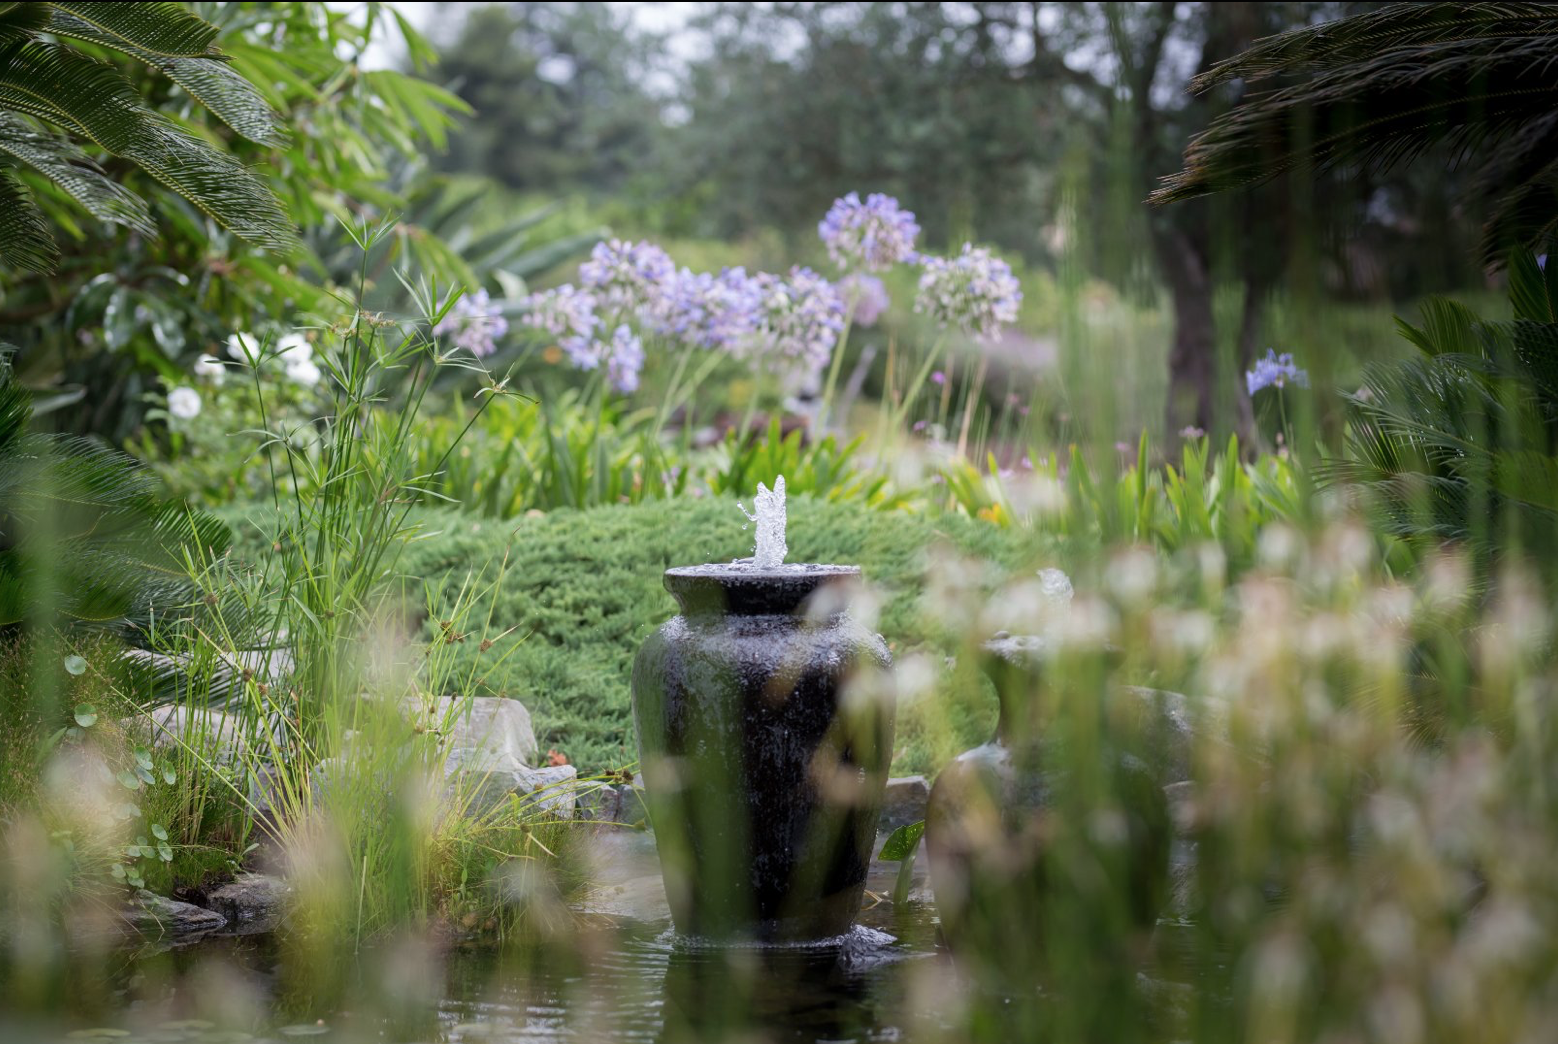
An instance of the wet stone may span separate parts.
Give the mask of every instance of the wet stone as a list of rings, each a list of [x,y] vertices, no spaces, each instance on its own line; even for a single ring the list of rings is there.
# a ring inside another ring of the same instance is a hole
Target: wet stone
[[[890,830],[923,820],[926,815],[930,789],[928,782],[922,774],[903,777],[890,778],[886,784],[882,814],[879,824],[882,828]]]
[[[120,912],[120,916],[129,929],[148,939],[192,940],[224,928],[228,922],[220,913],[191,904],[163,897],[142,889]]]
[[[252,934],[270,931],[279,926],[285,914],[287,900],[291,890],[282,879],[265,874],[245,873],[238,876],[235,880],[212,891],[207,898],[208,907],[226,919],[229,930],[237,934]]]

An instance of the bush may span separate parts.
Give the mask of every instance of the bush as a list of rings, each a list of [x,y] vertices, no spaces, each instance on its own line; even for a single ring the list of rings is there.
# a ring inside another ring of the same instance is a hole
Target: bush
[[[408,603],[421,605],[424,581],[436,610],[420,621],[424,639],[440,635],[440,607],[451,604],[466,576],[493,575],[506,554],[506,580],[487,605],[473,608],[473,621],[491,613],[487,633],[515,630],[486,650],[475,640],[461,642],[451,677],[468,676],[467,665],[486,659],[497,665],[479,676],[478,695],[503,695],[522,700],[533,713],[540,743],[563,751],[584,772],[624,766],[636,761],[627,683],[632,659],[642,639],[676,610],[660,579],[666,566],[726,560],[750,554],[752,539],[731,499],[706,498],[562,511],[500,523],[448,510],[429,510],[417,516],[424,534],[409,544],[398,563]],[[1037,565],[1046,548],[1031,536],[959,517],[936,519],[793,496],[789,500],[791,561],[859,563],[882,604],[878,626],[897,654],[935,639],[915,604],[925,582],[926,548],[942,540],[958,551],[992,563],[997,574]],[[994,714],[994,702],[955,728],[964,747],[988,738]],[[901,720],[900,760],[908,767],[926,767],[916,728]]]

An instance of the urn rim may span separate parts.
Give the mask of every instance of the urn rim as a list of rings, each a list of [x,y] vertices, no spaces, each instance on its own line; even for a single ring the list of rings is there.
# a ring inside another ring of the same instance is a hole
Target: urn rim
[[[764,568],[739,562],[666,568],[663,583],[686,614],[722,613],[737,615],[793,614],[814,594],[824,588],[858,583],[863,576],[861,567],[850,565],[807,563],[794,563]]]

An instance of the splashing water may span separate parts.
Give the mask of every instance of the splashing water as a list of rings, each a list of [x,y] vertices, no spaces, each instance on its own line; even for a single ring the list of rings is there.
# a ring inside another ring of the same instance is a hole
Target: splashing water
[[[754,501],[754,513],[750,512],[738,501],[738,507],[749,521],[756,524],[756,544],[751,564],[756,568],[775,568],[783,564],[787,552],[786,533],[787,524],[785,483],[784,476],[776,476],[772,492],[760,481]]]

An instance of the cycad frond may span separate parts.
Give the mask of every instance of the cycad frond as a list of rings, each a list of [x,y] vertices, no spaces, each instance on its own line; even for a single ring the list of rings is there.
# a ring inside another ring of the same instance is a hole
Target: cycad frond
[[[87,138],[108,152],[133,161],[239,237],[285,251],[296,242],[295,232],[282,208],[265,183],[231,157],[143,107],[122,77],[111,67],[64,48],[38,43],[23,43],[0,48],[0,107],[9,107]]]
[[[23,117],[0,112],[0,151],[33,168],[58,186],[85,209],[99,219],[127,226],[151,237],[157,233],[145,201],[107,176],[99,166],[69,139],[46,133],[29,125]]]
[[[58,258],[58,251],[49,226],[41,211],[24,186],[8,171],[0,170],[0,263],[18,269],[37,272],[51,272]]]
[[[285,146],[287,138],[279,116],[270,107],[256,88],[230,67],[219,53],[204,49],[187,54],[171,55],[140,43],[121,27],[113,32],[80,17],[73,8],[84,6],[128,7],[136,5],[89,5],[57,4],[48,26],[49,32],[116,49],[162,72],[237,133],[251,141],[276,147]],[[206,42],[208,46],[217,27],[201,22],[210,32]],[[176,5],[140,5],[170,7]]]
[[[1190,81],[1190,90],[1199,93],[1237,79],[1256,80],[1287,72],[1332,68],[1356,62],[1367,62],[1396,49],[1431,47],[1469,36],[1484,40],[1542,35],[1558,37],[1558,10],[1544,3],[1398,3],[1361,15],[1292,29],[1263,40],[1228,60],[1219,63]]]
[[[1558,226],[1548,205],[1558,198],[1558,115],[1558,6],[1543,4],[1431,4],[1397,4],[1371,13],[1293,30],[1263,41],[1198,78],[1191,87],[1197,91],[1236,79],[1282,77],[1287,86],[1248,95],[1194,138],[1186,150],[1183,171],[1165,179],[1150,201],[1165,204],[1266,181],[1283,174],[1341,169],[1378,173],[1439,148],[1455,162],[1480,163],[1474,190],[1489,210],[1483,238],[1484,257],[1492,263],[1513,248],[1531,246]]]
[[[159,181],[181,195],[234,234],[250,242],[285,253],[297,244],[297,233],[288,216],[264,180],[229,155],[155,116],[148,124],[147,132],[124,153]]]
[[[133,53],[137,51],[167,59],[207,56],[219,31],[218,27],[197,17],[182,5],[176,3],[55,2],[45,5],[52,9],[47,31],[63,36],[70,36]]]
[[[67,620],[133,631],[156,615],[186,609],[197,601],[185,559],[186,549],[195,549],[193,561],[211,561],[224,553],[231,538],[227,527],[216,518],[163,502],[155,478],[133,458],[79,437],[24,433],[31,412],[28,397],[0,365],[0,627],[35,619],[43,609]]]

